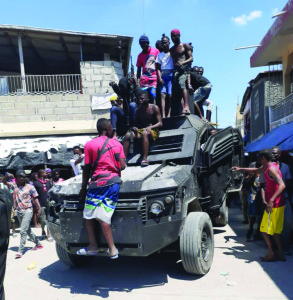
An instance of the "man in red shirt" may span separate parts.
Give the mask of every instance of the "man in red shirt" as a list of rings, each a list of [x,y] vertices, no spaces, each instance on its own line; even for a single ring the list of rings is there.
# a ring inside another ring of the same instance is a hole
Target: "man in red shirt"
[[[158,49],[149,46],[149,40],[147,36],[143,35],[139,38],[139,43],[143,51],[138,55],[137,62],[136,67],[137,65],[137,79],[140,79],[140,86],[142,90],[148,90],[150,103],[155,103],[156,94],[157,80],[156,68],[155,64],[157,56],[160,53]]]
[[[255,174],[264,173],[265,185],[265,195],[266,207],[261,224],[260,231],[263,232],[264,238],[270,251],[267,256],[261,258],[262,261],[267,262],[273,262],[277,260],[286,261],[282,248],[280,237],[280,235],[283,229],[285,204],[285,200],[282,194],[285,188],[281,173],[276,163],[272,162],[272,154],[271,149],[266,149],[259,152],[259,163],[263,166],[259,168],[246,168],[232,167],[232,170],[237,171],[242,171]],[[270,236],[274,236],[278,248],[278,252],[275,256],[271,243]]]
[[[113,130],[109,119],[100,118],[97,123],[98,137],[86,143],[84,147],[85,161],[82,184],[81,195],[85,200],[85,205],[83,215],[86,220],[90,243],[88,247],[80,249],[77,253],[79,255],[98,255],[98,247],[95,235],[95,219],[99,221],[104,235],[108,243],[109,248],[108,252],[111,259],[118,259],[118,251],[114,244],[111,228],[111,218],[115,210],[117,204],[121,179],[120,180],[121,172],[125,167],[125,157],[122,146],[116,139],[112,139],[113,135]],[[90,183],[88,184],[92,170],[92,175]]]

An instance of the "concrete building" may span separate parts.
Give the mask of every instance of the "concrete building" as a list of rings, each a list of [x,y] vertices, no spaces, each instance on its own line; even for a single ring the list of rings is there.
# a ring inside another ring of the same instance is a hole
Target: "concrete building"
[[[82,133],[94,133],[97,118],[104,116],[109,117],[109,109],[92,110],[92,96],[105,94],[113,91],[109,85],[109,81],[117,81],[128,72],[132,37],[104,34],[64,31],[20,26],[0,25],[0,137],[32,136],[37,135],[52,135]]]
[[[293,0],[289,0],[283,10],[283,13],[278,16],[273,24],[250,59],[250,67],[268,66],[268,71],[259,74],[254,80],[250,81],[249,85],[244,95],[240,110],[244,117],[245,140],[248,145],[246,149],[251,151],[257,149],[262,146],[256,147],[258,141],[268,140],[267,136],[273,136],[280,137],[280,140],[276,139],[271,141],[272,146],[282,143],[293,135],[293,73],[292,69],[293,65],[293,41],[292,37],[293,29]],[[271,135],[273,129],[292,122],[292,132],[288,129],[291,125],[287,126],[285,135],[277,134],[275,130]],[[269,141],[264,145],[269,146]],[[285,147],[288,148],[288,142]]]

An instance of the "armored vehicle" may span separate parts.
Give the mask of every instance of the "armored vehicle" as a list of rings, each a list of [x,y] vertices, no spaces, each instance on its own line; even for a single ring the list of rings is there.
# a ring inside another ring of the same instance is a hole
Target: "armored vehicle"
[[[112,228],[114,240],[121,256],[147,256],[168,246],[178,243],[183,266],[188,273],[197,274],[206,274],[212,266],[214,249],[213,224],[217,226],[225,226],[228,221],[227,197],[229,192],[236,189],[239,181],[236,174],[230,172],[231,165],[241,165],[241,159],[243,155],[243,143],[239,131],[230,127],[221,130],[217,130],[196,116],[191,115],[164,119],[159,139],[150,146],[148,158],[150,165],[144,168],[140,167],[140,145],[134,145],[133,153],[129,158],[127,167],[122,173],[123,183],[120,190],[118,205],[112,219]],[[49,193],[51,202],[55,203],[51,208],[48,225],[52,235],[56,242],[56,248],[59,259],[64,263],[71,266],[83,266],[91,257],[75,255],[77,250],[88,245],[89,241],[83,214],[83,204],[78,196],[81,186],[81,177],[76,176],[52,188]],[[97,237],[99,247],[106,256],[107,244],[102,233],[98,228]]]

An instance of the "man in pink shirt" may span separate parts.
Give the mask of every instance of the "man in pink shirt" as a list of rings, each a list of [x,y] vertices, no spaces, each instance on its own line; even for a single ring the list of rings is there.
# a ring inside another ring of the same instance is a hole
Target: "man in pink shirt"
[[[100,118],[97,123],[98,137],[86,143],[84,147],[85,161],[82,184],[81,197],[85,199],[85,204],[83,216],[86,220],[90,243],[88,247],[80,249],[77,253],[79,255],[98,255],[98,247],[95,234],[95,219],[99,221],[104,235],[108,243],[109,247],[108,253],[111,259],[118,259],[118,251],[114,244],[113,238],[110,225],[112,216],[116,207],[118,199],[120,185],[122,182],[120,178],[121,172],[125,167],[125,157],[122,145],[115,139],[113,139],[113,130],[109,119]],[[92,172],[91,180],[88,186],[91,172]]]
[[[142,90],[148,90],[150,103],[155,103],[156,94],[157,80],[156,68],[155,64],[157,56],[160,53],[158,49],[149,46],[149,40],[147,36],[143,35],[139,38],[139,43],[143,51],[138,55],[137,62],[136,67],[137,65],[137,79],[140,79],[140,86]]]
[[[242,171],[255,174],[259,174],[264,173],[265,185],[265,195],[266,209],[264,212],[260,229],[263,234],[269,250],[269,254],[260,259],[265,262],[273,262],[277,260],[286,261],[282,248],[280,236],[283,229],[285,204],[285,200],[282,194],[285,188],[281,173],[276,163],[272,162],[272,154],[271,149],[264,149],[259,152],[258,156],[258,160],[262,167],[258,168],[246,168],[232,167],[232,170],[237,171]],[[271,243],[270,236],[273,236],[276,243],[278,252],[275,254]]]

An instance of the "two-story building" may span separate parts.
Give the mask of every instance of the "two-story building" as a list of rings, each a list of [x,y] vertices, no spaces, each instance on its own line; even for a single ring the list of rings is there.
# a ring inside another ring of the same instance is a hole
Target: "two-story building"
[[[251,152],[278,145],[285,150],[293,150],[293,143],[290,142],[293,135],[293,47],[293,0],[289,0],[283,10],[283,14],[279,15],[252,56],[250,60],[251,67],[267,66],[269,71],[260,73],[256,78],[250,81],[243,97],[240,111],[244,116],[245,139],[247,152]]]
[[[99,117],[109,117],[110,101],[98,104],[96,98],[93,106],[93,97],[98,95],[102,96],[113,91],[109,85],[111,81],[117,81],[128,73],[129,66],[132,37],[106,34],[90,33],[6,25],[0,25],[0,168],[21,168],[23,163],[31,158],[25,157],[30,150],[36,155],[31,164],[62,164],[59,153],[66,154],[75,145],[90,139],[90,135],[96,134],[96,122]],[[18,155],[22,155],[21,159],[17,159]],[[58,162],[54,162],[58,158]]]

